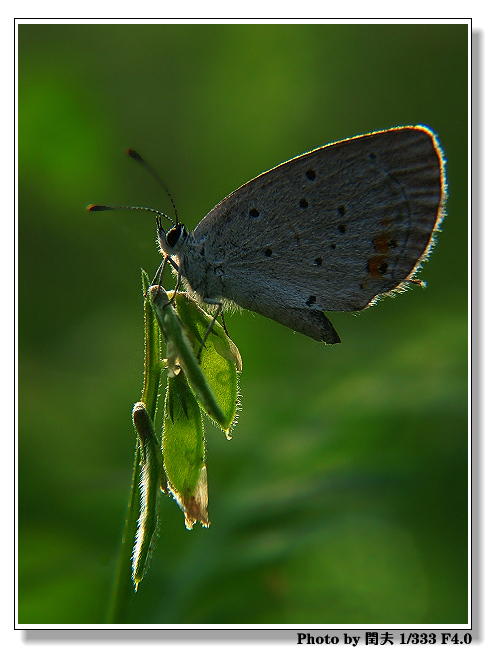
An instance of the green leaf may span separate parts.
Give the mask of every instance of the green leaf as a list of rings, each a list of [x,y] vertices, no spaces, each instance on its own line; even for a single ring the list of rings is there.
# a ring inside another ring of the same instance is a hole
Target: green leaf
[[[238,374],[242,369],[242,361],[237,347],[227,335],[221,325],[215,320],[211,331],[207,337],[200,355],[201,367],[208,383],[216,399],[224,414],[227,427],[227,437],[236,420],[238,401]],[[184,325],[187,333],[195,352],[198,352],[204,337],[213,318],[195,303],[187,294],[178,292],[175,298],[175,302],[178,314]]]
[[[205,462],[205,445],[201,409],[186,380],[185,373],[182,371],[174,376],[169,376],[166,396],[162,445],[164,465],[168,480],[168,488],[184,512],[186,526],[189,530],[198,520],[205,526],[209,525],[207,510],[207,480]]]
[[[155,419],[162,366],[161,361],[161,342],[159,326],[148,295],[148,290],[150,286],[150,281],[145,271],[142,271],[142,281],[144,300],[145,347],[145,359],[144,382],[142,394],[142,401],[145,405],[152,421],[156,420]]]
[[[224,407],[228,410],[226,415],[215,396],[202,367],[198,362],[195,349],[191,343],[183,324],[176,311],[169,301],[169,297],[162,287],[155,285],[149,288],[148,293],[161,330],[167,344],[167,359],[169,375],[177,375],[180,368],[184,371],[189,385],[203,410],[228,434],[233,422],[236,411],[236,402],[233,408],[233,415],[230,415],[229,404]],[[222,356],[217,358],[222,360]]]
[[[140,512],[133,551],[132,564],[132,575],[136,591],[148,567],[158,535],[158,525],[160,490],[162,485],[163,467],[160,446],[156,437],[153,423],[143,403],[138,401],[133,408],[133,423],[138,436],[140,451]]]

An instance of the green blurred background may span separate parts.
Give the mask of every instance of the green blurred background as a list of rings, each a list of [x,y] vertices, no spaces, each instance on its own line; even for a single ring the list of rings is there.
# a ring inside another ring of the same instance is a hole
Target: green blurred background
[[[331,141],[397,125],[427,123],[438,133],[446,153],[449,189],[448,216],[432,256],[421,276],[428,284],[357,315],[330,314],[343,343],[327,347],[249,312],[227,315],[228,330],[243,355],[242,410],[231,441],[207,422],[210,529],[185,530],[183,514],[172,500],[161,497],[161,535],[148,573],[128,608],[127,623],[242,624],[337,624],[466,623],[467,618],[467,25],[29,25],[19,25],[19,623],[104,623],[109,601],[129,494],[135,440],[131,420],[132,404],[140,398],[143,369],[143,332],[140,266],[152,274],[159,264],[153,217],[140,212],[85,213],[87,203],[141,204],[171,211],[167,197],[147,173],[124,154],[127,147],[136,148],[162,174],[178,206],[179,216],[191,229],[224,196],[259,173],[291,157]]]

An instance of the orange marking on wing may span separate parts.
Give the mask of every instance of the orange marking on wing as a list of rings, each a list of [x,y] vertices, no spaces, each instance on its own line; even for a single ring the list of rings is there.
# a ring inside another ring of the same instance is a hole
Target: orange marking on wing
[[[381,255],[377,255],[368,260],[367,267],[368,274],[372,277],[381,278],[386,271],[387,267],[386,257]],[[385,268],[385,270],[382,269]]]
[[[376,236],[372,241],[375,248],[376,252],[380,253],[384,253],[388,252],[390,245],[390,238],[389,234],[385,233],[381,233]]]

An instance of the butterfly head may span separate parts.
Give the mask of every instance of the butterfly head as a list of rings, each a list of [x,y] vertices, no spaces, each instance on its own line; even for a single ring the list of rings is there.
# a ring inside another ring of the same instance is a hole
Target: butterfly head
[[[171,256],[177,254],[181,251],[182,247],[186,240],[188,235],[186,228],[182,223],[178,223],[171,227],[171,229],[166,232],[158,219],[157,222],[157,238],[160,251],[163,255]]]

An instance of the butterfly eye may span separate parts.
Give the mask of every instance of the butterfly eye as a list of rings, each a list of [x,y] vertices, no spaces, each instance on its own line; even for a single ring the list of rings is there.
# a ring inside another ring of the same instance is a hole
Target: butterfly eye
[[[178,224],[167,232],[166,237],[167,244],[170,248],[174,248],[183,233],[185,234],[185,230],[183,229],[183,225]]]

